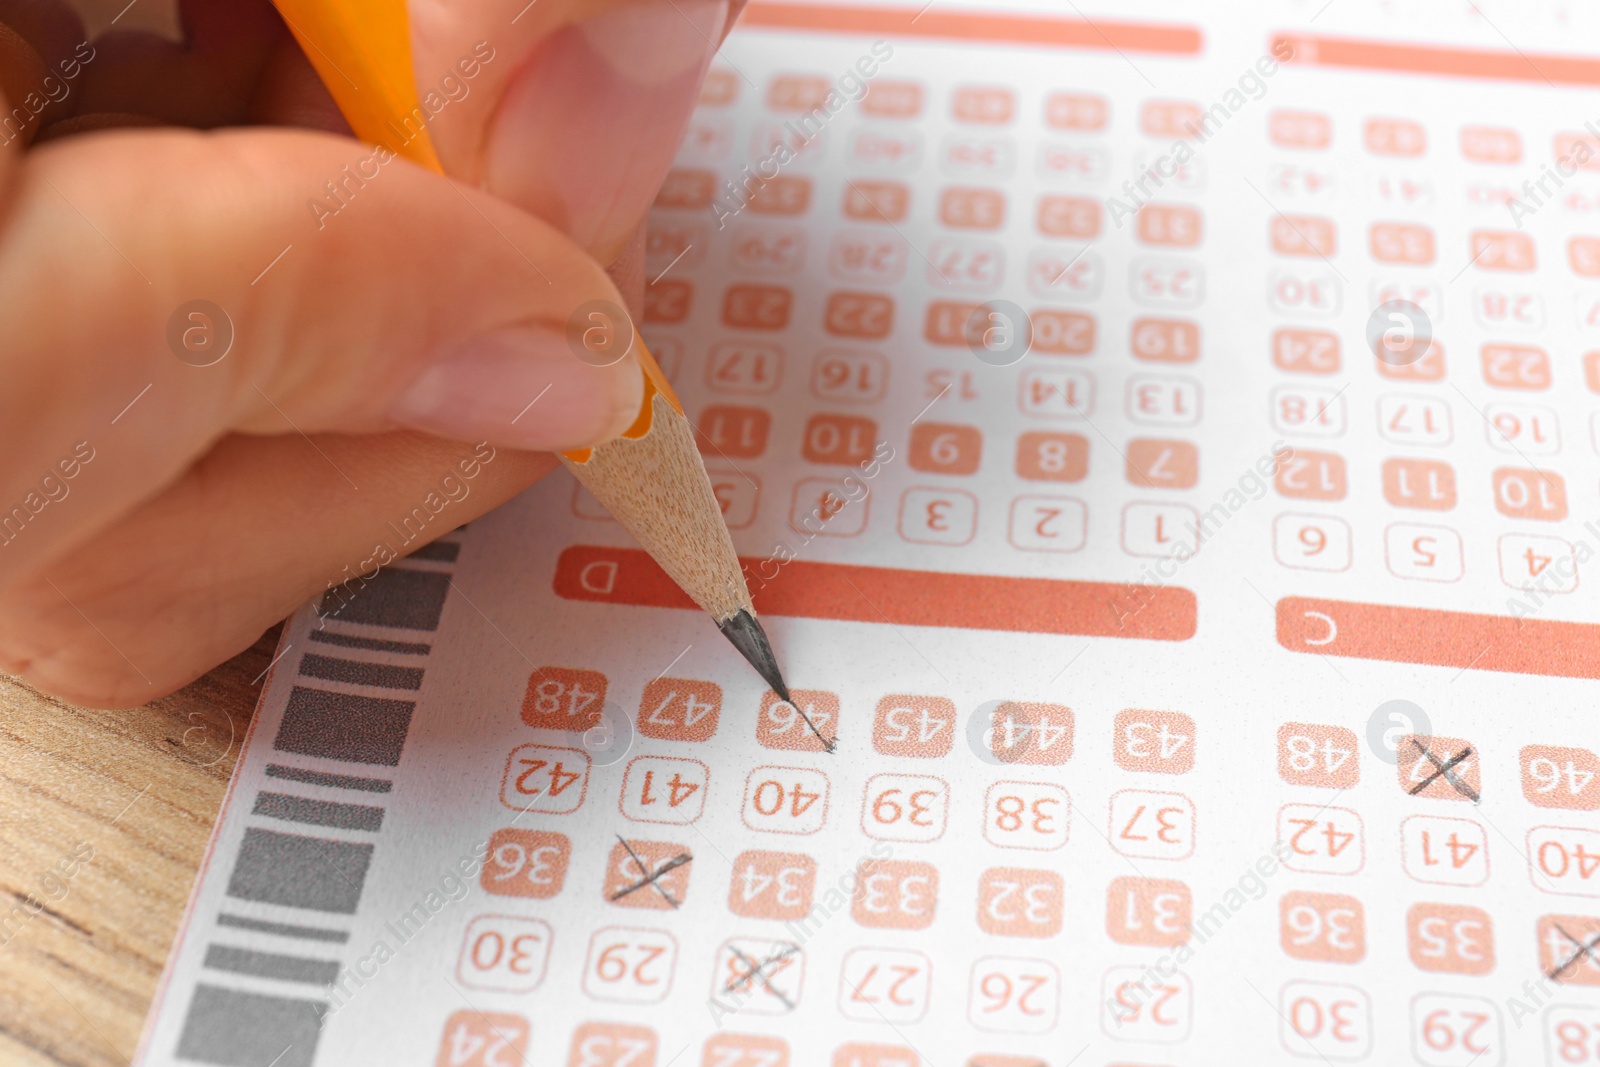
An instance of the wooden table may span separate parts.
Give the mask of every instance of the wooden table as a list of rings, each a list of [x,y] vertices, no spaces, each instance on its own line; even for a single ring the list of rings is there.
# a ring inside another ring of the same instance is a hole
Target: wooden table
[[[0,677],[0,1063],[12,1067],[124,1067],[132,1056],[277,640],[276,627],[250,649],[178,693],[130,712],[104,712],[75,708]]]

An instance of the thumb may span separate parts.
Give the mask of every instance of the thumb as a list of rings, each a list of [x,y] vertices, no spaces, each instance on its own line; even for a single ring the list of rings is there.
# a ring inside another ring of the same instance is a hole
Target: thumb
[[[8,547],[0,577],[16,573],[29,555],[69,548],[178,475],[225,433],[371,432],[406,427],[518,449],[576,448],[620,433],[636,415],[643,390],[620,297],[600,267],[567,238],[531,215],[373,148],[329,135],[288,131],[196,133],[139,130],[68,139],[12,160],[0,246],[0,364],[9,387],[0,402],[0,510],[23,498],[82,440],[97,451],[90,487],[72,507],[52,507],[38,516],[58,530]],[[603,324],[600,360],[569,342],[568,323]]]

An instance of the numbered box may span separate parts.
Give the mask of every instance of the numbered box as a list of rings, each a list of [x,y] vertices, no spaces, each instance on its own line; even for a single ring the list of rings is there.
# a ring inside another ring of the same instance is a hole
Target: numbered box
[[[855,922],[865,927],[904,929],[925,929],[932,924],[937,909],[939,878],[938,868],[925,861],[901,860],[884,860],[869,858],[858,864],[850,914]]]
[[[1273,547],[1275,560],[1284,566],[1299,569],[1341,572],[1350,568],[1352,556],[1350,528],[1345,521],[1336,517],[1301,513],[1285,513],[1275,517],[1273,527]]]
[[[490,894],[537,899],[549,899],[559,894],[563,888],[571,854],[571,841],[564,835],[556,832],[508,827],[495,830],[490,836],[479,878],[481,888]]]
[[[1492,481],[1496,510],[1507,517],[1543,521],[1562,521],[1567,517],[1568,511],[1564,480],[1555,472],[1513,468],[1499,468],[1493,472]]]
[[[485,1012],[469,1007],[452,1013],[446,1021],[435,1063],[436,1067],[504,1067],[526,1061],[531,1028],[526,1019],[518,1015],[501,1012]]]
[[[1017,105],[1015,90],[1001,86],[961,85],[953,90],[951,100],[951,115],[956,122],[989,125],[1008,125],[1015,116]]]
[[[803,458],[812,463],[835,465],[859,465],[871,459],[877,439],[878,426],[874,420],[857,416],[824,413],[811,416],[808,420],[803,434],[801,451]]]
[[[800,919],[811,913],[818,865],[814,859],[806,854],[760,850],[748,850],[739,854],[733,863],[728,900],[729,911],[740,917],[784,921]]]
[[[757,767],[747,776],[742,807],[743,822],[751,829],[779,833],[805,835],[818,832],[825,824],[828,805],[829,783],[826,773],[812,769],[769,765]]]
[[[525,743],[511,751],[502,780],[501,802],[510,809],[548,814],[570,814],[581,806],[586,796],[591,759],[582,750]]]
[[[1331,501],[1344,499],[1348,490],[1345,461],[1341,455],[1332,452],[1296,449],[1290,454],[1280,455],[1274,475],[1274,488],[1278,494],[1287,498]]]
[[[1549,594],[1575,592],[1578,586],[1577,564],[1572,544],[1559,538],[1520,534],[1507,534],[1500,537],[1497,542],[1501,580],[1512,588]]]
[[[805,230],[797,225],[757,221],[736,224],[729,239],[729,261],[736,271],[753,275],[786,276],[798,273],[804,261],[808,242]]]
[[[1538,391],[1549,389],[1552,380],[1550,360],[1547,351],[1534,346],[1499,344],[1487,344],[1480,349],[1484,381],[1491,386],[1503,389]]]
[[[1405,873],[1421,883],[1474,886],[1486,884],[1489,874],[1488,837],[1483,825],[1471,820],[1428,815],[1413,815],[1401,822],[1402,857]]]
[[[830,1061],[831,1067],[916,1067],[923,1062],[915,1048],[851,1042],[839,1046],[834,1052]]]
[[[664,209],[698,210],[703,211],[709,208],[718,191],[718,175],[713,171],[701,168],[675,168],[668,173],[654,202],[654,207]]]
[[[1270,271],[1268,279],[1268,301],[1270,309],[1281,314],[1322,318],[1330,318],[1338,314],[1342,306],[1342,282],[1332,271],[1306,266],[1299,266],[1292,268],[1281,268]]]
[[[1398,523],[1385,528],[1386,564],[1391,574],[1406,579],[1442,582],[1457,582],[1462,576],[1464,568],[1462,543],[1459,533],[1450,528],[1430,525]]]
[[[1376,368],[1382,377],[1401,381],[1434,383],[1444,381],[1446,377],[1446,357],[1443,345],[1435,338],[1420,358],[1410,363],[1395,364],[1374,356]]]
[[[840,291],[829,293],[825,303],[823,324],[825,331],[834,336],[870,340],[882,339],[892,333],[895,307],[893,297],[876,293]]]
[[[1398,784],[1409,795],[1433,799],[1477,802],[1481,793],[1480,755],[1474,746],[1460,738],[1409,734],[1401,737],[1396,745]]]
[[[927,1014],[931,992],[931,963],[925,955],[911,949],[861,947],[846,952],[841,968],[838,1007],[845,1018],[874,1023],[902,1024],[920,1021]],[[918,1059],[913,1052],[908,1060],[877,1059],[876,1063],[889,1067],[891,1063],[917,1064]],[[836,1054],[834,1063],[841,1063]]]
[[[918,758],[938,758],[947,754],[952,746],[957,714],[955,703],[944,697],[917,695],[893,694],[881,698],[876,705],[873,730],[874,750],[885,755]]]
[[[1103,288],[1105,275],[1104,262],[1099,254],[1087,248],[1047,246],[1034,248],[1029,255],[1025,269],[1029,292],[1042,299],[1068,301],[1092,301],[1098,299]]]
[[[1109,840],[1115,849],[1125,855],[1142,858],[1177,860],[1189,857],[1194,851],[1196,815],[1193,801],[1185,794],[1139,790],[1123,790],[1111,795],[1109,807]]]
[[[1587,986],[1600,986],[1600,921],[1591,916],[1563,915],[1543,915],[1537,920],[1536,933],[1540,970],[1553,981],[1564,985]]]
[[[1379,262],[1415,265],[1431,265],[1436,257],[1433,229],[1425,224],[1393,221],[1373,222],[1369,228],[1369,250],[1373,259]]]
[[[1197,308],[1205,299],[1205,269],[1199,262],[1175,257],[1136,257],[1129,266],[1130,294],[1135,302],[1145,306],[1178,309]]]
[[[567,1067],[655,1067],[659,1050],[658,1034],[650,1027],[612,1022],[585,1022],[575,1029],[570,1043]],[[504,1067],[511,1067],[511,1060]]]
[[[1444,446],[1450,443],[1453,436],[1451,412],[1448,404],[1443,400],[1421,396],[1400,394],[1385,394],[1379,398],[1377,412],[1379,433],[1384,439],[1402,445]]]
[[[795,217],[806,213],[811,203],[814,191],[812,179],[805,176],[778,176],[767,181],[750,191],[746,205],[753,215]],[[826,142],[819,138],[811,141],[795,156],[803,165],[819,158]],[[755,130],[754,139],[757,144],[772,145],[772,127]],[[725,324],[735,326],[737,321],[725,318]],[[770,328],[759,326],[753,326],[747,328]]]
[[[1546,316],[1544,299],[1538,292],[1500,287],[1481,287],[1475,290],[1473,297],[1473,308],[1476,320],[1486,331],[1536,333],[1545,330]],[[1580,292],[1573,298],[1579,326],[1594,327],[1593,317],[1597,309],[1592,296]]]
[[[1047,237],[1089,240],[1097,237],[1101,234],[1103,210],[1100,201],[1091,197],[1064,195],[1044,195],[1039,198],[1035,220],[1035,228],[1042,235]]]
[[[1274,330],[1270,345],[1274,367],[1287,372],[1311,375],[1337,375],[1342,368],[1341,345],[1338,335],[1330,331],[1304,328],[1285,327]]]
[[[1133,356],[1142,361],[1166,363],[1190,363],[1198,360],[1201,349],[1200,325],[1190,320],[1149,317],[1134,319],[1130,329],[1130,349]]]
[[[715,392],[739,395],[764,395],[775,392],[782,380],[785,353],[774,343],[740,341],[713,343],[707,357],[705,380],[708,388]]]
[[[858,129],[852,136],[849,151],[849,160],[868,169],[909,172],[917,169],[923,154],[923,138],[916,130],[901,130],[883,126]],[[869,98],[881,83],[875,82],[868,94]],[[863,98],[862,107],[866,113],[867,98]]]
[[[1014,781],[1000,781],[991,785],[985,794],[984,838],[997,847],[1044,851],[1058,850],[1067,843],[1070,826],[1071,800],[1066,788],[1050,783]]]
[[[1190,426],[1198,423],[1201,415],[1201,388],[1198,382],[1188,378],[1146,375],[1134,375],[1129,378],[1127,388],[1127,412],[1131,421],[1144,424],[1168,426]]]
[[[1124,551],[1131,555],[1184,560],[1198,551],[1200,522],[1199,513],[1190,506],[1173,503],[1135,502],[1125,505],[1122,516],[1121,543]]]
[[[1051,129],[1090,132],[1097,132],[1105,130],[1109,121],[1110,104],[1106,97],[1100,94],[1073,92],[1052,92],[1046,96],[1044,108],[1045,125]]]
[[[1113,754],[1117,764],[1125,770],[1169,774],[1182,774],[1194,769],[1197,726],[1191,716],[1178,712],[1135,709],[1124,709],[1117,714],[1113,726]]]
[[[1192,894],[1187,884],[1177,880],[1140,877],[1118,877],[1108,885],[1106,929],[1111,940],[1121,944],[1160,947],[1174,947],[1189,941],[1193,912]]]
[[[1027,370],[1019,378],[1019,407],[1023,414],[1041,418],[1089,418],[1093,412],[1095,393],[1094,377],[1089,372],[1069,370]]]
[[[542,920],[519,916],[484,915],[473,918],[467,925],[456,969],[456,978],[465,988],[508,993],[526,993],[538,988],[545,976],[548,964],[552,933],[550,926]]]
[[[677,942],[669,932],[654,929],[620,926],[607,926],[595,931],[590,940],[581,983],[584,993],[596,1000],[636,1004],[659,1003],[666,998],[671,989],[677,956]]]
[[[700,1067],[791,1067],[789,1046],[782,1038],[769,1035],[717,1033],[705,1039]]]
[[[1026,1034],[1044,1034],[1054,1029],[1058,1022],[1061,991],[1061,981],[1058,969],[1046,960],[986,955],[974,963],[970,980],[968,999],[968,1019],[976,1029],[988,1032]],[[981,1062],[987,1066],[992,1060],[986,1057]],[[969,1061],[969,1067],[980,1061]]]
[[[1469,259],[1477,269],[1488,271],[1531,272],[1537,268],[1536,250],[1531,235],[1515,231],[1475,230],[1470,233]]]
[[[646,684],[642,693],[637,721],[638,732],[643,736],[656,739],[689,742],[703,742],[711,739],[717,729],[722,703],[722,688],[707,680],[675,678],[662,676]]]
[[[1146,965],[1109,968],[1103,977],[1101,990],[1102,1030],[1114,1040],[1171,1044],[1186,1040],[1193,1026],[1193,988],[1187,976],[1179,971],[1170,977],[1160,976]]]
[[[897,530],[904,540],[915,543],[951,545],[964,545],[971,542],[976,532],[978,501],[973,494],[959,490],[925,487],[912,487],[901,495]]]
[[[1530,876],[1535,886],[1546,892],[1600,898],[1600,877],[1596,877],[1596,871],[1600,869],[1600,831],[1576,827],[1542,826],[1531,829],[1527,837]]]
[[[1277,840],[1288,843],[1288,854],[1283,860],[1284,867],[1298,872],[1340,875],[1355,875],[1364,867],[1364,830],[1360,815],[1353,810],[1327,805],[1287,804],[1279,809],[1277,821]]]
[[[1288,784],[1342,790],[1354,787],[1359,781],[1359,744],[1356,735],[1347,728],[1323,724],[1289,722],[1280,726],[1277,735],[1279,777]]]
[[[929,247],[927,276],[930,284],[964,292],[989,293],[999,287],[1004,280],[1005,255],[1003,246],[996,242],[979,238],[940,238]]]
[[[793,291],[785,286],[762,284],[736,284],[725,291],[721,317],[722,324],[729,329],[742,330],[777,331],[788,327],[792,313]]]
[[[1074,356],[1091,355],[1095,349],[1098,330],[1094,315],[1082,312],[1040,308],[1030,313],[1029,319],[1032,329],[1032,352],[1051,355]]]
[[[738,1014],[785,1015],[792,1013],[799,1005],[803,984],[805,958],[800,945],[790,941],[749,938],[732,938],[722,943],[716,954],[711,1002]]]
[[[990,706],[988,728],[982,735],[984,748],[999,761],[1007,764],[1053,766],[1066,762],[1072,755],[1074,719],[1071,709],[1061,705],[1034,702],[1002,701]]]
[[[534,670],[529,678],[522,706],[522,719],[529,727],[578,732],[586,731],[599,725],[608,687],[607,677],[599,671],[545,666]]]
[[[1360,962],[1366,953],[1364,906],[1357,897],[1339,894],[1297,891],[1285,894],[1280,900],[1280,945],[1286,955],[1295,959],[1348,964]]]
[[[1495,962],[1492,919],[1485,910],[1472,906],[1435,903],[1417,903],[1407,912],[1407,935],[1409,955],[1414,965],[1424,971],[1483,976],[1493,970]]]
[[[1425,993],[1413,998],[1411,1004],[1411,1028],[1412,1050],[1417,1062],[1432,1067],[1501,1067],[1505,1062],[1506,1047],[1499,1007],[1489,999],[1457,994]]]
[[[620,839],[611,848],[601,889],[603,899],[612,904],[623,907],[661,910],[676,909],[687,897],[693,856],[687,848],[679,843]]]
[[[1519,759],[1523,795],[1528,802],[1540,807],[1587,811],[1600,808],[1600,758],[1592,751],[1584,748],[1541,745],[1527,745],[1520,750]]]
[[[1372,1046],[1371,1002],[1366,992],[1356,986],[1323,982],[1293,981],[1281,988],[1278,1007],[1280,1043],[1285,1050],[1298,1057],[1331,1061],[1349,1061],[1363,1059],[1370,1054]]]
[[[826,349],[814,359],[810,382],[812,394],[824,401],[841,401],[866,404],[879,402],[884,396],[889,375],[889,363],[882,354],[863,350],[839,349]]]
[[[1136,213],[1135,235],[1141,243],[1149,245],[1179,247],[1195,247],[1203,241],[1204,223],[1202,211],[1194,205],[1177,203],[1145,203]]]
[[[1016,146],[1014,140],[1008,137],[976,137],[958,134],[945,136],[941,144],[939,162],[942,170],[950,176],[963,179],[1008,178],[1015,169]]]
[[[1003,227],[1006,213],[1006,194],[998,189],[967,187],[946,187],[940,191],[938,202],[938,220],[949,228],[994,231]]]
[[[748,527],[753,523],[759,503],[760,483],[754,476],[734,470],[708,466],[707,473],[711,484],[713,495],[717,501],[725,523],[731,529],[740,529]]]
[[[1009,867],[988,869],[979,876],[977,923],[983,932],[997,936],[1037,938],[1053,937],[1062,929],[1064,885],[1061,875],[1055,871]]]
[[[1324,216],[1306,215],[1287,215],[1280,212],[1274,214],[1269,223],[1269,236],[1271,248],[1276,254],[1291,257],[1316,257],[1326,259],[1337,254],[1337,228],[1333,220]]]
[[[1052,141],[1040,142],[1036,157],[1036,169],[1041,180],[1050,185],[1101,185],[1106,180],[1110,168],[1109,155],[1104,148],[1076,143]]]
[[[631,760],[625,769],[619,807],[623,816],[637,821],[681,825],[696,821],[702,815],[709,782],[709,768],[700,760],[658,756],[639,756]]]
[[[1281,148],[1313,150],[1326,148],[1332,143],[1332,118],[1325,113],[1290,109],[1274,109],[1268,116],[1268,128],[1269,138],[1274,145]]]
[[[1486,434],[1490,444],[1500,452],[1524,455],[1549,455],[1558,453],[1561,447],[1558,414],[1552,409],[1536,405],[1498,403],[1487,405],[1484,410]]]
[[[1012,546],[1027,551],[1076,552],[1085,546],[1087,531],[1087,507],[1081,500],[1069,497],[1029,495],[1014,498],[1011,505],[1007,537]]]
[[[864,790],[861,826],[868,836],[882,840],[924,843],[939,839],[946,829],[951,789],[945,780],[930,776],[903,774],[877,774],[868,779]]]
[[[1192,488],[1197,484],[1199,472],[1199,448],[1191,442],[1171,439],[1134,438],[1128,441],[1125,452],[1125,476],[1129,483],[1143,488],[1182,489]]]
[[[905,271],[907,260],[906,245],[894,234],[855,230],[845,230],[835,235],[830,245],[828,261],[829,273],[837,280],[845,283],[892,286],[899,283]]]
[[[1399,458],[1384,460],[1382,471],[1383,496],[1393,507],[1426,510],[1452,510],[1457,503],[1456,481],[1453,467],[1445,461]]]
[[[693,304],[693,284],[687,281],[668,279],[645,288],[642,320],[647,325],[674,325],[686,321]]]
[[[1083,435],[1056,431],[1028,431],[1018,436],[1016,451],[1015,472],[1019,477],[1027,480],[1071,483],[1081,481],[1088,475],[1089,442]]]
[[[982,434],[978,427],[954,424],[919,422],[912,429],[907,461],[913,470],[953,475],[973,474],[978,470],[982,453]]]
[[[842,216],[851,220],[895,224],[904,221],[908,214],[911,197],[910,187],[904,181],[856,179],[847,182],[841,207]],[[897,271],[892,277],[880,275],[869,280],[894,282],[899,280],[900,275]],[[894,251],[891,259],[903,267],[904,255]],[[835,250],[841,248],[836,237]]]
[[[870,491],[863,481],[851,474],[841,479],[807,478],[797,483],[794,490],[789,518],[790,527],[798,532],[814,536],[849,537],[857,536],[866,528],[870,507]]]
[[[1543,1011],[1542,1016],[1548,1067],[1560,1067],[1600,1063],[1600,1008],[1567,1004],[1550,1006]]]
[[[768,690],[763,694],[756,726],[756,739],[765,748],[815,752],[830,750],[837,737],[840,700],[836,693],[820,690],[796,689],[790,691],[791,701],[783,701],[774,691]]]
[[[723,405],[710,405],[702,410],[697,425],[697,442],[702,449],[727,460],[757,458],[765,452],[771,427],[771,414],[762,408]]]

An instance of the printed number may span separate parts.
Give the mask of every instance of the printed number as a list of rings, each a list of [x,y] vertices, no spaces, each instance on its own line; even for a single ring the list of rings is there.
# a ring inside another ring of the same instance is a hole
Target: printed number
[[[985,747],[1001,762],[1010,764],[1059,765],[1069,759],[1072,753],[1073,731],[1073,715],[1070,709],[1059,705],[1027,702],[1005,701],[994,706],[990,712],[989,728],[985,735]]]
[[[708,766],[699,760],[667,757],[641,756],[630,761],[624,773],[620,809],[626,817],[639,821],[685,825],[698,819],[703,811],[709,778]]]
[[[1569,1005],[1556,1005],[1544,1010],[1543,1017],[1548,1067],[1584,1067],[1600,1064],[1600,1009]]]
[[[1306,804],[1287,804],[1280,809],[1278,817],[1278,840],[1288,842],[1289,850],[1283,865],[1292,870],[1315,873],[1338,874],[1355,874],[1364,865],[1364,840],[1361,817],[1352,810],[1338,807]]]
[[[609,682],[604,674],[596,671],[556,667],[540,667],[531,674],[523,701],[522,716],[524,722],[530,727],[582,732],[599,725]]]
[[[878,774],[869,779],[865,787],[861,822],[864,832],[875,838],[894,841],[926,842],[938,839],[945,831],[949,799],[949,785],[942,779],[930,776],[899,774]]]
[[[980,875],[978,886],[978,925],[982,931],[991,935],[1037,938],[1052,937],[1061,930],[1063,910],[1063,878],[1055,871],[1018,868],[991,868]]]
[[[1055,1027],[1059,1016],[1060,976],[1056,966],[1044,960],[992,956],[980,958],[973,966],[968,1001],[968,1019],[977,1029],[990,1032],[1029,1034],[1047,1033]]]
[[[1544,915],[1539,918],[1536,925],[1540,970],[1557,982],[1565,985],[1600,986],[1600,960],[1596,959],[1595,947],[1600,945],[1600,922],[1591,916],[1565,915]]]
[[[824,315],[824,328],[834,336],[875,339],[887,337],[893,328],[894,302],[891,297],[876,294],[855,292],[835,292],[828,295]]]
[[[589,755],[579,750],[526,743],[514,749],[509,756],[502,784],[501,801],[514,810],[566,814],[577,810],[585,798],[591,761]]]
[[[551,940],[551,928],[542,920],[514,916],[487,915],[474,918],[467,926],[457,968],[457,976],[462,985],[469,988],[518,993],[528,992],[538,987],[545,976]]]
[[[658,1050],[658,1036],[650,1027],[608,1022],[589,1022],[581,1025],[573,1032],[567,1067],[655,1067]]]
[[[719,719],[722,701],[721,687],[709,681],[661,677],[648,683],[642,693],[637,724],[640,735],[653,738],[691,742],[707,741],[714,735]]]
[[[803,983],[805,958],[800,945],[787,941],[746,938],[732,938],[719,948],[713,968],[712,999],[719,1011],[729,1009],[733,1012],[763,1015],[783,1015],[794,1011],[799,1005]]]
[[[928,1009],[931,990],[931,964],[924,954],[912,950],[880,948],[855,948],[846,954],[842,965],[838,1004],[841,1014],[847,1018],[880,1023],[898,1024],[919,1021]],[[908,1067],[918,1062],[914,1057]]]
[[[1540,406],[1517,404],[1490,404],[1484,408],[1486,433],[1490,444],[1500,452],[1534,455],[1550,455],[1560,451],[1559,418],[1554,410]]]
[[[1094,378],[1090,373],[1083,371],[1053,370],[1049,371],[1029,370],[1019,378],[1019,407],[1025,415],[1042,418],[1087,418],[1092,414],[1095,394]]]
[[[1520,753],[1522,787],[1525,799],[1540,807],[1579,810],[1594,810],[1600,806],[1600,759],[1593,751],[1582,748],[1539,745],[1524,746]]]
[[[623,907],[662,910],[674,909],[685,902],[689,888],[692,854],[683,844],[633,839],[612,844],[602,888],[602,896],[608,903]]]
[[[1273,423],[1275,428],[1285,433],[1316,437],[1338,437],[1344,433],[1346,422],[1344,398],[1335,390],[1298,386],[1280,386],[1273,390],[1270,400]]]
[[[502,828],[493,832],[489,838],[487,855],[480,873],[480,885],[488,894],[546,899],[559,895],[563,886],[571,851],[571,841],[561,833],[513,828]]]
[[[1118,713],[1114,723],[1114,756],[1118,765],[1127,770],[1171,774],[1183,774],[1194,768],[1196,727],[1193,719],[1185,713],[1126,709]]]
[[[1195,834],[1195,807],[1185,794],[1123,789],[1110,798],[1109,840],[1118,851],[1130,856],[1163,859],[1181,859],[1193,854]]]
[[[1414,998],[1411,1005],[1412,1050],[1418,1062],[1433,1067],[1500,1067],[1505,1061],[1505,1046],[1499,1006],[1485,998],[1455,994],[1423,993]]]
[[[1411,961],[1424,971],[1477,975],[1485,974],[1493,969],[1495,962],[1492,920],[1487,912],[1473,906],[1420,903],[1412,906],[1407,915],[1408,945]]]
[[[1178,1043],[1186,1039],[1192,1026],[1193,1010],[1193,990],[1190,981],[1181,971],[1167,979],[1144,967],[1115,967],[1108,970],[1102,980],[1102,1030],[1115,1040]]]
[[[1280,899],[1280,945],[1287,955],[1296,959],[1338,963],[1357,963],[1365,957],[1364,907],[1357,898],[1345,895],[1308,892],[1289,892]]]
[[[741,853],[734,862],[728,897],[729,910],[742,917],[782,920],[791,920],[810,914],[817,871],[816,861],[806,854],[751,850]]]
[[[883,398],[890,367],[884,356],[879,353],[836,349],[823,351],[814,361],[811,382],[812,391],[819,399],[864,403],[871,403]]]
[[[777,389],[782,377],[784,358],[782,350],[775,344],[735,342],[723,342],[711,346],[706,365],[706,385],[714,391],[733,394],[756,395],[771,393]]]
[[[665,999],[670,989],[676,962],[677,942],[667,931],[644,928],[609,926],[597,930],[591,937],[582,982],[583,991],[594,999],[630,1003],[655,1003]]]
[[[1532,868],[1530,875],[1535,886],[1547,892],[1600,898],[1600,831],[1575,827],[1541,826],[1528,831],[1528,855]]]
[[[475,1009],[463,1009],[452,1014],[446,1021],[435,1063],[437,1067],[519,1067],[527,1062],[527,1051],[531,1030],[529,1023],[521,1016],[499,1012],[486,1013]]]
[[[1476,802],[1481,791],[1480,772],[1481,759],[1478,749],[1466,740],[1452,737],[1405,735],[1399,738],[1397,746],[1397,771],[1400,788],[1410,795],[1434,799]]]
[[[1345,789],[1353,786],[1359,781],[1359,746],[1355,734],[1347,728],[1310,723],[1284,723],[1278,730],[1278,768],[1280,776],[1286,783],[1326,788]]]
[[[1418,881],[1427,883],[1469,886],[1481,885],[1487,881],[1489,872],[1487,832],[1481,824],[1471,820],[1416,814],[1402,821],[1401,830],[1403,860],[1407,874]]]
[[[859,863],[851,910],[852,918],[861,926],[906,929],[924,929],[933,923],[937,906],[939,882],[938,869],[930,863],[919,861],[882,861],[872,857]]]
[[[742,811],[744,823],[752,829],[789,834],[812,834],[820,830],[825,822],[828,804],[829,780],[823,772],[805,768],[762,766],[754,769],[747,777]]]
[[[1347,523],[1336,517],[1321,515],[1286,513],[1274,518],[1273,533],[1274,556],[1280,564],[1292,568],[1338,572],[1347,570],[1351,563],[1351,532]]]
[[[702,1051],[701,1067],[790,1067],[789,1047],[782,1038],[765,1035],[719,1033],[707,1038]]]
[[[990,786],[986,794],[984,832],[985,840],[1000,847],[1047,851],[1061,848],[1067,843],[1071,809],[1070,796],[1064,788],[1053,784],[1015,781],[999,781]]]
[[[951,749],[957,712],[954,702],[944,697],[893,694],[882,698],[876,705],[873,732],[874,750],[885,755],[919,758],[937,758],[946,755]]]
[[[1372,1040],[1370,999],[1364,991],[1354,986],[1329,983],[1296,981],[1287,984],[1281,989],[1279,1007],[1281,1044],[1290,1054],[1312,1059],[1360,1059],[1370,1052]]]
[[[1108,887],[1106,925],[1108,936],[1120,944],[1173,947],[1189,940],[1193,905],[1190,888],[1183,881],[1140,877],[1115,878]]]
[[[805,751],[824,751],[837,736],[840,701],[838,695],[829,691],[796,689],[790,691],[791,701],[782,701],[775,692],[768,690],[763,695],[755,733],[758,741],[765,748]]]

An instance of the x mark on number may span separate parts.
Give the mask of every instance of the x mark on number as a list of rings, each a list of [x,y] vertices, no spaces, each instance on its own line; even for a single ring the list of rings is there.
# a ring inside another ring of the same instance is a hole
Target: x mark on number
[[[1457,776],[1452,770],[1473,753],[1470,746],[1465,747],[1447,761],[1442,761],[1417,739],[1413,738],[1412,743],[1418,750],[1435,768],[1434,772],[1407,792],[1411,795],[1416,795],[1441,777],[1461,794],[1475,803],[1480,801],[1480,794]]]
[[[665,874],[692,861],[692,855],[688,853],[681,853],[667,861],[637,882],[616,891],[610,898],[613,902],[645,886],[650,886],[674,908],[681,907],[680,903],[658,882]],[[626,840],[617,835],[618,839],[642,873],[650,869]]]

